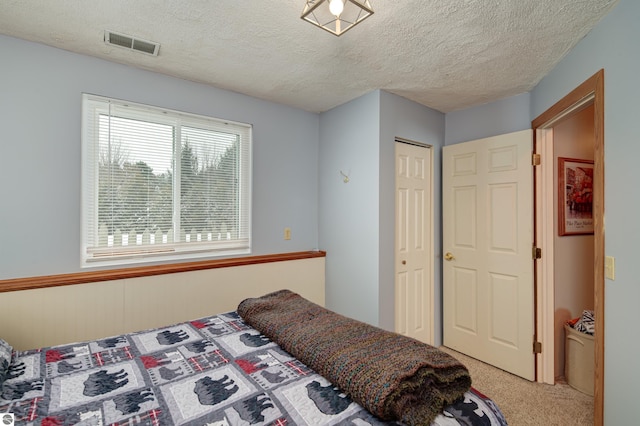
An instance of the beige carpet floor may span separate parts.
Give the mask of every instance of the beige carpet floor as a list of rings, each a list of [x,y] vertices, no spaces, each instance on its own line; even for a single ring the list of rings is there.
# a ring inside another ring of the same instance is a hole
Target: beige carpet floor
[[[500,408],[510,426],[543,425],[557,425],[562,426],[581,425],[593,425],[593,398],[572,388],[568,384],[560,382],[553,385],[531,382],[469,357],[445,347],[439,348],[450,354],[466,365],[470,372],[474,388],[494,400]]]

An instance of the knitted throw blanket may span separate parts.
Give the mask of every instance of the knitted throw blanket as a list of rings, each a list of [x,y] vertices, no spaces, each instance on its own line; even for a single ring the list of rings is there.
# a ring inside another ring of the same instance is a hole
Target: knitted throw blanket
[[[246,299],[239,304],[237,311],[244,321],[278,344],[285,350],[337,386],[354,400],[382,420],[389,421],[397,420],[409,425],[429,425],[445,406],[453,402],[470,389],[471,381],[468,371],[459,361],[436,348],[406,337],[340,315],[315,304],[288,290],[282,290],[257,298]]]

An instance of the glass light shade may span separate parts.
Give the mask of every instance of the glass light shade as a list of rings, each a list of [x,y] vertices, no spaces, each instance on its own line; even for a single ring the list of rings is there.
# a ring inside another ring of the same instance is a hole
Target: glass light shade
[[[341,13],[337,15],[332,12],[331,3],[339,1],[339,0],[306,0],[306,3],[301,18],[337,36],[341,35],[374,13],[369,0],[340,0],[343,4],[343,9]]]
[[[341,13],[342,13],[344,9],[344,4],[343,6],[342,0],[330,0],[329,7],[331,13],[337,17],[339,17]]]

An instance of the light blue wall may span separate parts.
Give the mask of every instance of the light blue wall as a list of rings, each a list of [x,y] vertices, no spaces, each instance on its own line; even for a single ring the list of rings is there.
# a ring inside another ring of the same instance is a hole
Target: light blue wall
[[[81,93],[86,92],[241,122],[253,124],[253,254],[301,251],[317,248],[318,242],[318,151],[319,115],[226,91],[21,40],[0,35],[0,126],[2,132],[0,146],[0,279],[76,272],[80,270],[80,170]],[[282,234],[285,227],[292,228],[292,240],[285,241]]]
[[[445,130],[445,115],[439,112],[396,95],[382,91],[380,110],[380,176],[379,189],[380,193],[379,254],[379,275],[380,279],[379,294],[380,326],[390,330],[394,329],[395,236],[395,138],[401,138],[432,146],[433,172],[434,252],[434,268],[433,275],[435,310],[433,316],[435,320],[435,330],[434,343],[438,346],[441,342],[441,265],[441,160],[441,148],[444,144]]]
[[[319,164],[319,248],[327,251],[326,266],[326,306],[335,311],[374,325],[378,325],[379,237],[379,157],[380,99],[379,92],[375,91],[321,114]],[[349,176],[349,182],[345,183],[341,171]]]
[[[440,211],[440,148],[444,142],[444,114],[384,91],[378,90],[321,114],[319,167],[320,175],[319,204],[320,208],[319,229],[320,248],[327,251],[326,274],[326,305],[332,310],[389,330],[394,330],[395,208],[395,138],[399,137],[434,146],[434,202],[436,211]],[[436,293],[437,318],[436,330],[440,330],[440,262],[436,261]],[[439,258],[441,234],[436,231],[435,250]],[[436,213],[434,228],[440,230],[440,216]],[[349,173],[349,182],[345,184],[340,171]]]
[[[545,77],[531,93],[532,118],[536,117],[600,69],[604,69],[605,78],[605,254],[616,258],[615,281],[605,280],[605,367],[604,412],[606,425],[638,424],[636,392],[640,387],[640,368],[636,365],[640,348],[640,332],[635,325],[640,299],[640,263],[638,259],[638,242],[640,238],[640,197],[636,194],[639,182],[637,163],[640,156],[640,110],[638,103],[640,88],[638,81],[640,74],[640,51],[637,44],[640,39],[640,3],[636,0],[621,0],[619,4]]]
[[[530,96],[528,92],[494,102],[446,114],[445,145],[447,145],[509,133],[531,128],[530,111]]]

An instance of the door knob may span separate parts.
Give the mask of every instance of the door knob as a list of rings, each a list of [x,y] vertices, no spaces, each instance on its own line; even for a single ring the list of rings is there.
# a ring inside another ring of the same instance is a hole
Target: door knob
[[[448,252],[445,255],[445,260],[450,261],[454,259],[454,257],[452,253]]]
[[[406,260],[403,260],[401,263],[404,265],[406,265]]]

